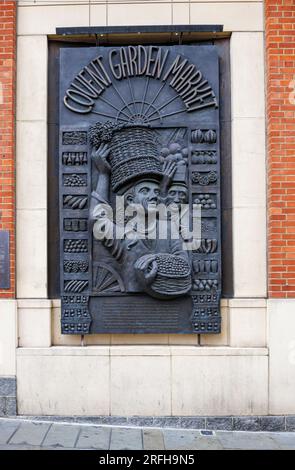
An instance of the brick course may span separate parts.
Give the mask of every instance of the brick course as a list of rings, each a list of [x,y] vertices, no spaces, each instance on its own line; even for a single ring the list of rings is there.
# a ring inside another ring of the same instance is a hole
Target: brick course
[[[9,290],[0,290],[0,298],[13,298],[15,295],[15,83],[16,51],[16,2],[9,0],[1,0],[0,5],[0,230],[10,230],[10,262],[11,286]]]
[[[267,116],[268,158],[268,264],[269,268],[268,279],[269,296],[281,298],[295,297],[295,4],[294,0],[265,0],[266,55],[267,75]]]

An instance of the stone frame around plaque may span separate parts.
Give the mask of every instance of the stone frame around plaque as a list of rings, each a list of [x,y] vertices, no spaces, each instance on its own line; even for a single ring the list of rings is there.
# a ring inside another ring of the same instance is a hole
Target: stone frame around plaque
[[[165,330],[165,328],[163,329],[156,328],[151,326],[151,323],[149,326],[150,329],[145,329],[145,325],[143,323],[141,318],[140,323],[136,322],[136,327],[132,329],[132,325],[128,325],[128,329],[126,331],[126,325],[125,323],[125,328],[122,329],[122,322],[121,325],[118,329],[112,329],[112,332],[116,333],[117,332],[151,332],[160,332],[158,333],[171,332],[175,333],[179,332],[181,333],[192,332],[192,330],[190,329],[185,330],[185,326],[182,324],[180,329],[179,327],[179,323],[178,325],[174,330],[169,327],[169,328]],[[194,173],[193,177],[196,184],[200,185],[197,189],[196,195],[201,195],[208,197],[210,190],[212,195],[212,188],[207,192],[203,190],[206,189],[206,184],[204,187],[204,183],[206,183],[206,179],[208,175],[205,175],[205,180],[201,178],[201,180],[197,178],[201,177],[195,173],[201,173],[195,170],[200,169],[200,165],[203,165],[203,170],[206,163],[208,168],[212,164],[208,162],[201,163],[200,160],[200,156],[202,161],[202,155],[200,152],[200,148],[198,149],[199,155],[194,155],[194,165],[199,165],[199,167],[195,166],[194,169]],[[197,292],[193,292],[197,295],[193,298],[193,300],[191,296],[191,307],[195,312],[197,316],[202,316],[200,317],[204,319],[204,313],[206,313],[205,304],[204,302],[209,302],[213,300],[214,302],[214,297],[207,296],[199,290],[195,291]],[[91,325],[88,331],[92,332],[109,332],[108,328],[107,330],[101,328],[102,323],[101,322],[99,327],[99,319],[96,314],[94,320],[92,317],[91,321]],[[208,266],[208,262],[207,264],[207,268],[203,265],[198,262],[195,262],[194,264],[196,268],[200,272],[200,270],[209,269]],[[73,217],[66,217],[67,228],[70,229],[73,223]],[[73,265],[71,268],[70,263],[67,262],[67,269],[77,269],[77,265]],[[75,221],[74,222],[74,229],[76,230],[75,235],[73,239],[77,238],[78,229]],[[198,130],[196,127],[194,130],[194,126],[190,128],[190,132],[193,131],[193,132]],[[199,126],[201,131],[206,130],[206,125],[205,127],[201,125],[202,126]],[[208,155],[210,161],[211,156],[212,158],[213,156],[212,160],[214,161],[214,155],[212,154]],[[140,299],[140,294],[136,294],[133,298],[137,297],[139,301]],[[67,174],[72,175],[70,168],[68,169],[67,170]],[[78,142],[76,140],[75,145],[81,145],[82,141]],[[92,295],[90,295],[90,299],[86,299],[91,301],[91,305],[93,301],[92,299]],[[82,331],[75,331],[75,334],[79,333],[83,333]],[[85,228],[85,221],[86,220],[82,221],[82,224]],[[200,274],[199,275],[200,279],[205,277]],[[70,284],[70,289],[75,284],[73,283]],[[200,141],[197,145],[197,142],[196,145],[201,146],[201,145]],[[212,202],[213,206],[213,211],[214,209],[214,201]],[[85,280],[85,275],[82,275],[83,279]],[[152,302],[153,302],[154,299],[148,299]],[[104,308],[104,312],[105,311],[109,310],[106,308]],[[195,146],[194,142],[192,142],[192,146]],[[115,300],[116,296],[116,295],[112,296]],[[213,262],[213,269],[215,269],[214,264]],[[202,330],[201,329],[197,332],[202,332]],[[206,251],[209,247],[205,247]],[[80,287],[84,285],[80,283]],[[218,298],[220,298],[220,294],[219,292]],[[84,180],[85,173],[82,179]],[[84,231],[83,237],[85,236],[85,232]],[[67,276],[69,277],[73,277],[72,273],[71,276]],[[199,287],[204,287],[204,284]],[[79,301],[84,299],[82,299],[78,298]],[[85,329],[84,333],[88,332]],[[71,301],[73,301],[73,297],[72,296]],[[82,267],[84,266],[80,266],[79,270]],[[94,296],[95,300],[96,299],[98,298]],[[171,301],[176,304],[177,302]],[[67,184],[70,184],[69,180]],[[87,125],[86,127],[85,126],[87,132]],[[72,315],[73,313],[73,308],[72,309]],[[81,174],[83,173],[81,169]],[[194,140],[194,137],[191,139]],[[202,328],[202,325],[199,327]],[[79,130],[78,128],[79,126],[76,128]],[[213,194],[213,198],[214,200],[214,196]],[[203,322],[203,326],[204,328],[204,324]],[[70,280],[71,282],[71,279],[67,279]],[[62,222],[65,223],[65,221]],[[207,156],[205,159],[206,160]],[[209,173],[210,175],[210,170]],[[70,187],[69,185],[68,188]],[[215,300],[216,302],[216,297]],[[191,324],[190,327],[191,329]]]

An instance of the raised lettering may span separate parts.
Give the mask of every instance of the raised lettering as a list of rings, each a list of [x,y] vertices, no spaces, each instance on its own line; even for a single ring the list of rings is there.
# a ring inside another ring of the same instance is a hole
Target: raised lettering
[[[113,64],[113,57],[115,54],[116,56],[118,52],[114,49],[110,51],[109,56],[109,64],[113,74],[116,79],[119,80],[122,78],[122,70],[120,64]]]

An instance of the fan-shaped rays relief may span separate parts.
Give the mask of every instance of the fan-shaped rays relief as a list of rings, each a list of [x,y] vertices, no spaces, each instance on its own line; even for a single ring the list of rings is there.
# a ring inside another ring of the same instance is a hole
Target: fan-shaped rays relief
[[[104,263],[100,262],[101,263],[94,263],[94,292],[101,294],[107,292],[124,292],[124,287],[123,282],[121,278],[117,272],[110,266]]]
[[[155,86],[150,86],[151,82],[150,77],[145,77],[145,80],[139,80],[127,77],[128,87],[122,80],[117,85],[113,84],[112,88],[114,92],[111,98],[100,97],[91,113],[114,119],[118,122],[139,125],[157,124],[162,123],[163,119],[170,116],[186,112],[187,110],[183,104],[180,96],[173,91],[166,82],[156,81],[157,88],[155,91]],[[100,110],[101,106],[102,101],[104,110]],[[167,88],[165,93],[163,93],[165,87]],[[117,99],[113,99],[115,94]]]

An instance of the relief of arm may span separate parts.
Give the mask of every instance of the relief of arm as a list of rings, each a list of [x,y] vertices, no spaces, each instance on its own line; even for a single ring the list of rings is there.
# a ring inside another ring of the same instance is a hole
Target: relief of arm
[[[109,200],[110,174],[111,169],[110,165],[107,160],[110,150],[106,144],[101,144],[97,150],[93,150],[92,155],[92,159],[98,171],[98,178],[97,182],[96,189],[91,195],[90,208],[89,215],[90,213],[90,220],[96,220],[96,217],[94,215],[94,211],[97,203],[101,203],[108,204]]]

